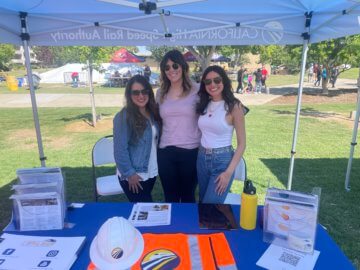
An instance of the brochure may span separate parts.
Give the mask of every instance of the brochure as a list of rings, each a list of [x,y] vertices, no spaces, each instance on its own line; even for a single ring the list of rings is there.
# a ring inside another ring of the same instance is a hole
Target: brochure
[[[263,239],[266,242],[293,249],[301,252],[312,253],[315,245],[318,210],[318,196],[316,195],[308,194],[285,190],[270,188],[267,192],[264,207],[264,235]]]
[[[231,205],[225,204],[206,204],[198,203],[199,225],[200,229],[226,229],[224,230],[236,229],[239,227],[232,210]]]
[[[81,249],[85,241],[85,237],[44,237],[36,236],[14,235],[5,233],[1,235],[0,242],[0,269],[5,270],[13,270],[18,269],[27,270],[54,269],[65,270],[70,269]]]
[[[171,225],[171,204],[165,203],[136,203],[133,207],[132,211],[130,215],[129,220],[133,225],[137,227],[146,226],[152,226]]]
[[[64,221],[61,198],[59,194],[55,192],[46,193],[36,193],[13,195],[9,198],[14,200],[14,215],[16,224],[19,230],[23,231],[36,230],[42,230],[63,229]]]
[[[276,270],[280,269],[285,270],[311,270],[314,268],[320,252],[315,249],[313,254],[307,254],[282,247],[272,244],[259,259],[256,264],[261,267],[272,270]]]
[[[64,226],[64,221],[66,213],[65,186],[64,178],[60,168],[56,167],[51,168],[45,167],[41,167],[39,168],[19,169],[16,171],[18,178],[18,183],[12,187],[14,194],[9,198],[13,200],[13,219],[15,222],[16,229],[23,231],[36,230],[43,230],[62,229]]]

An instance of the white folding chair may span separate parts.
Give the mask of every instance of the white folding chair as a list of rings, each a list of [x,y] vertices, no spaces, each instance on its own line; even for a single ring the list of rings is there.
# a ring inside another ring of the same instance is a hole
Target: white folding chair
[[[94,146],[92,150],[92,166],[93,172],[94,194],[94,198],[96,202],[99,196],[115,195],[124,193],[119,183],[118,178],[116,174],[97,177],[96,168],[99,166],[110,164],[115,164],[114,156],[113,143],[113,136],[109,135],[102,138],[97,141]]]
[[[244,159],[242,157],[241,159],[237,166],[236,167],[234,175],[234,180],[243,181],[245,181],[247,177],[246,163]],[[236,204],[240,205],[241,203],[241,194],[238,194],[229,192],[224,202],[224,204]]]

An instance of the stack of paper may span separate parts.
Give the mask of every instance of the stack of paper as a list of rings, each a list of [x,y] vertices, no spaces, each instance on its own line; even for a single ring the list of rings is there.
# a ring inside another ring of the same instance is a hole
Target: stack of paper
[[[36,236],[14,235],[4,233],[6,234],[1,235],[0,242],[0,269],[20,269],[24,270],[37,269],[70,269],[81,249],[85,241],[85,237],[42,237]]]
[[[161,203],[136,203],[133,207],[129,220],[133,225],[138,227],[145,226],[152,226],[171,225],[171,204]]]
[[[14,193],[9,199],[13,199],[14,205],[13,217],[15,221],[17,229],[24,231],[31,230],[39,230],[62,229],[64,224],[66,209],[65,192],[64,179],[60,168],[43,168],[21,169],[17,170],[18,184],[13,186]]]

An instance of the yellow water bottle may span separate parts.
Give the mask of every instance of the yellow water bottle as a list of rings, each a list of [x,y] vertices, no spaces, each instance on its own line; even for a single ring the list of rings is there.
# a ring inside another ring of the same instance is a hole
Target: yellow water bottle
[[[243,229],[247,230],[251,230],[255,229],[256,225],[257,215],[257,198],[256,189],[253,185],[251,180],[246,180],[244,183],[244,187],[241,199],[240,225]]]

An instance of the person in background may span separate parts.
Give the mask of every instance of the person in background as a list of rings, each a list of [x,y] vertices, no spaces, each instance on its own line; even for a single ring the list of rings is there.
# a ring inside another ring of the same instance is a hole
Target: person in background
[[[152,197],[151,193],[158,174],[157,157],[157,145],[160,129],[160,118],[158,113],[153,91],[151,86],[145,77],[140,75],[136,75],[129,80],[126,86],[125,93],[126,105],[120,112],[115,115],[113,122],[114,148],[114,156],[118,173],[119,182],[130,202],[152,202]]]
[[[71,76],[72,80],[72,87],[76,88],[78,87],[79,79],[79,73],[77,72],[72,72]]]
[[[322,67],[321,65],[317,67],[316,70],[316,80],[314,84],[314,86],[320,86],[321,79],[322,75]]]
[[[262,85],[266,91],[267,86],[266,85],[266,81],[268,77],[268,72],[265,66],[265,64],[262,64],[262,68],[261,70],[262,76],[261,81]]]
[[[151,71],[150,67],[146,64],[144,68],[144,77],[150,82]]]
[[[255,89],[254,93],[257,94],[261,94],[262,82],[262,72],[260,68],[258,68],[257,71],[254,72],[255,80]]]
[[[326,81],[327,79],[327,70],[325,66],[324,66],[321,72],[322,82],[322,84],[323,86]]]
[[[248,86],[248,72],[246,67],[243,72],[243,93],[246,93]]]
[[[244,69],[242,65],[237,74],[238,87],[237,85],[236,93],[242,93],[243,91],[243,83],[244,73]]]
[[[244,108],[239,100],[235,98],[232,91],[231,82],[226,73],[220,66],[210,66],[205,71],[202,77],[199,93],[200,100],[196,108],[197,113],[200,114],[198,124],[201,131],[201,145],[199,149],[197,161],[197,170],[199,185],[199,196],[200,202],[207,203],[223,203],[230,189],[234,176],[234,171],[242,156],[245,150],[246,142]],[[234,128],[236,132],[237,146],[234,152],[232,145],[232,140]]]
[[[308,72],[308,82],[312,82],[313,80],[314,71],[314,67],[312,63],[311,62]]]
[[[195,107],[198,100],[198,85],[190,80],[189,75],[189,67],[182,54],[177,50],[171,50],[165,54],[160,64],[161,76],[161,86],[157,93],[157,101],[159,105],[160,115],[162,119],[162,132],[158,152],[158,158],[159,174],[164,192],[166,202],[195,202],[195,190],[197,185],[196,162],[198,148],[200,141],[200,132],[197,125],[198,117],[195,110]]]
[[[249,72],[247,78],[247,83],[248,83],[247,87],[247,91],[248,93],[252,93],[253,91],[253,87],[252,83],[253,79],[253,75]]]
[[[339,74],[339,70],[338,67],[333,67],[331,73],[331,79],[330,79],[332,86],[333,89],[335,86],[336,81]]]

